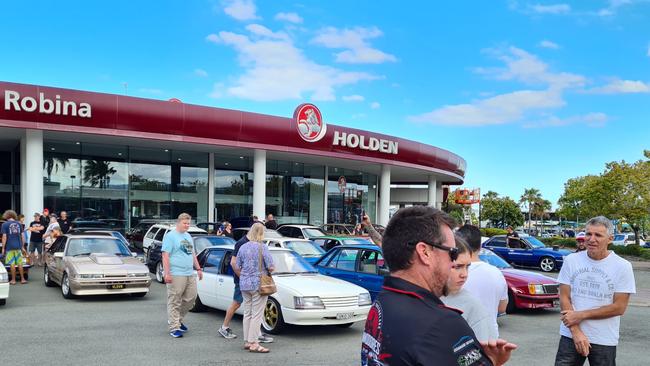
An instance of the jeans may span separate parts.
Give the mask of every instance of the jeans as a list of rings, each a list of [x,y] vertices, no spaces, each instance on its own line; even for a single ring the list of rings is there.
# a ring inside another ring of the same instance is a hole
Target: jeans
[[[582,366],[587,358],[590,366],[616,366],[616,346],[608,346],[593,344],[592,342],[588,357],[584,357],[577,352],[573,339],[561,335],[555,362],[555,366]]]

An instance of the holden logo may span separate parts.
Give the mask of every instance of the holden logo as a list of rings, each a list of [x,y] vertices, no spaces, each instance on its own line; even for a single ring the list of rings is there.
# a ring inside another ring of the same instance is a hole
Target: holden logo
[[[308,142],[315,142],[321,140],[324,136],[326,132],[326,126],[322,119],[321,111],[313,104],[301,104],[296,109],[294,113],[294,118],[298,132],[302,139]]]

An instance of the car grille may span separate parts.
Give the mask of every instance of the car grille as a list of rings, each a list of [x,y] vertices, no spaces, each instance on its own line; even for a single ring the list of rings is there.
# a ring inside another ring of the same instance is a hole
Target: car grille
[[[322,297],[321,300],[326,308],[334,308],[343,307],[358,306],[358,296],[350,296],[348,297],[332,297],[326,298]]]
[[[544,290],[546,294],[558,294],[559,290],[559,285],[555,284],[551,285],[544,285]]]

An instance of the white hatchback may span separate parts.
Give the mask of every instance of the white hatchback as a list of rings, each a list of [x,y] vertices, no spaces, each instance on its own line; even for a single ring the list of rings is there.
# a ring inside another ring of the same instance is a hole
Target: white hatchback
[[[269,247],[275,267],[273,276],[278,292],[268,297],[263,318],[262,327],[267,333],[278,334],[287,324],[300,325],[335,325],[347,328],[357,322],[365,320],[372,304],[369,292],[363,288],[345,281],[319,274],[314,268],[296,253],[288,249]],[[199,256],[199,262],[203,270],[203,280],[197,282],[198,296],[193,311],[201,311],[208,307],[226,311],[233,299],[234,285],[232,269],[229,264],[234,246],[229,244],[205,249]],[[243,307],[239,307],[238,313],[243,314]]]
[[[3,265],[0,265],[0,305],[5,305],[6,301],[9,296],[9,290],[10,286],[8,280],[8,274],[6,270]]]
[[[165,234],[170,231],[175,229],[176,225],[175,223],[159,223],[151,226],[145,235],[143,239],[143,250],[145,254],[145,258],[147,257],[148,251],[154,242],[158,242],[162,243]],[[193,225],[189,227],[188,232],[191,236],[198,235],[206,235],[208,231],[206,231]]]

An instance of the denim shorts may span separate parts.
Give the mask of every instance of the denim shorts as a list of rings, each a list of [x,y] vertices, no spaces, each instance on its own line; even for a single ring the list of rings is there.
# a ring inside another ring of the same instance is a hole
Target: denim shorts
[[[28,253],[32,253],[35,251],[36,251],[40,254],[44,253],[43,252],[43,242],[29,242],[28,251]]]
[[[240,304],[244,303],[243,302],[243,298],[242,294],[240,290],[239,282],[235,283],[235,284],[233,296],[233,301],[237,302]]]

